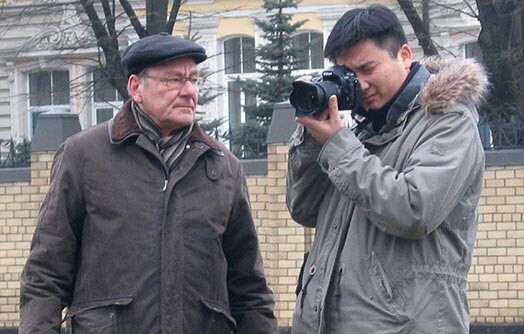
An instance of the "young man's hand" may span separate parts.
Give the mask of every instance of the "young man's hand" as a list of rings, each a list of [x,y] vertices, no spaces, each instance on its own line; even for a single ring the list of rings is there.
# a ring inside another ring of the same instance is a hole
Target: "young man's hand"
[[[300,117],[296,118],[296,121],[304,126],[316,140],[323,144],[340,129],[344,127],[344,124],[339,114],[337,97],[333,95],[329,97],[328,108],[319,113],[318,113],[304,117]]]

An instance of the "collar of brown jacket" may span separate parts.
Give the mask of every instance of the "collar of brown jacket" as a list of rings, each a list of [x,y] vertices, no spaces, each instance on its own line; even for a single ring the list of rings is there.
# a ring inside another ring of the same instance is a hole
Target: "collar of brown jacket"
[[[134,140],[142,132],[139,127],[134,118],[131,109],[131,99],[124,104],[122,108],[109,123],[109,131],[111,142],[116,143],[121,143],[132,139]],[[222,146],[204,132],[199,125],[195,121],[195,127],[194,125],[191,133],[190,133],[188,141],[193,142],[197,141],[202,142],[211,148],[217,151],[223,151]]]

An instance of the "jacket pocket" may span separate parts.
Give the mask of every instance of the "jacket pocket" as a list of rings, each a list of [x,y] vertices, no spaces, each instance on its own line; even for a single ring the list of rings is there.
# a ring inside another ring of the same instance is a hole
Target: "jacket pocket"
[[[210,331],[209,329],[208,334],[233,334],[237,329],[236,323],[235,319],[231,316],[230,312],[220,305],[215,302],[200,298],[201,303],[212,313],[211,326]]]
[[[91,302],[71,307],[68,315],[71,319],[71,325],[73,334],[116,334],[118,329],[117,308],[118,307],[129,305],[133,299],[132,297],[124,297],[122,298],[116,298]]]
[[[301,267],[300,270],[295,291],[295,294],[297,297],[302,290],[303,286],[302,281],[304,276],[304,272],[307,260],[310,252],[305,252],[303,256],[303,262]]]
[[[405,321],[410,320],[402,306],[404,302],[393,287],[389,279],[387,274],[375,253],[372,250],[370,257],[370,262],[368,268],[373,288],[376,291],[377,303],[382,303],[385,311],[396,318],[400,321]],[[373,299],[374,295],[370,295],[368,299]]]

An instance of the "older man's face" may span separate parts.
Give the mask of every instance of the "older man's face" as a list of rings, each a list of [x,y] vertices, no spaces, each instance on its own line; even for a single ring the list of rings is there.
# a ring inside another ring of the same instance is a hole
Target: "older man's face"
[[[128,86],[132,99],[136,102],[143,112],[150,116],[162,132],[162,136],[167,136],[173,131],[189,126],[195,120],[195,111],[197,104],[199,91],[197,82],[198,76],[198,71],[196,63],[192,57],[185,57],[177,59],[158,65],[147,68],[137,76],[135,75],[130,76]]]

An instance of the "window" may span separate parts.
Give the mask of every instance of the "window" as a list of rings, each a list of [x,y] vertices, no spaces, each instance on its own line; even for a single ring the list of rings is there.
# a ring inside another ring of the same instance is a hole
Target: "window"
[[[226,100],[228,113],[230,136],[230,149],[234,152],[240,152],[242,146],[239,134],[236,130],[240,128],[242,124],[249,120],[244,109],[249,106],[256,105],[256,96],[253,94],[247,94],[243,91],[238,81],[249,76],[250,80],[254,78],[253,74],[256,70],[255,57],[255,42],[253,37],[242,36],[229,39],[224,41],[223,47],[224,53],[224,65],[226,77],[227,96]]]
[[[243,106],[256,104],[256,97],[252,96],[245,96],[237,82],[237,78],[242,78],[245,74],[255,72],[255,49],[254,38],[250,37],[237,37],[224,41],[224,65],[226,76],[228,92],[227,98],[229,118],[229,128],[233,129],[237,128],[246,121],[244,110]]]
[[[295,65],[295,69],[320,69],[324,67],[323,46],[323,36],[321,33],[313,32],[307,32],[305,33],[301,33],[296,35],[292,37],[293,46],[297,47],[302,49],[302,51],[296,60]]]
[[[256,104],[256,96],[242,92],[240,87],[238,83],[234,81],[228,82],[228,103],[230,107],[229,110],[229,125],[230,129],[234,129],[239,127],[243,123],[244,123],[248,120],[242,106],[252,106]],[[233,106],[238,106],[238,108],[234,108]]]
[[[113,86],[109,82],[106,74],[100,69],[95,69],[93,72],[93,124],[99,124],[112,118],[119,110],[123,103],[123,98]]]
[[[224,41],[224,48],[225,72],[227,74],[251,73],[255,71],[255,47],[254,38],[250,37],[238,37]]]
[[[69,77],[69,72],[66,70],[59,70],[55,71],[44,71],[32,73],[29,74],[29,107],[31,136],[33,135],[37,124],[39,114],[43,112],[54,111],[69,111],[70,96]]]

